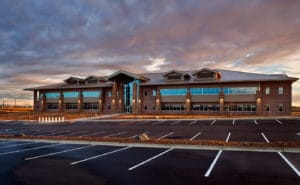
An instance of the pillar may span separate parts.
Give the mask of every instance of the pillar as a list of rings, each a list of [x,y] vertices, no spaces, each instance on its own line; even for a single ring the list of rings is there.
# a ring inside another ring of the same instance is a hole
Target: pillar
[[[156,98],[155,103],[156,101],[156,107],[155,110],[156,108],[156,113],[159,114],[161,113],[161,96],[160,89],[161,88],[157,87]]]
[[[78,99],[77,101],[78,105],[78,112],[82,112],[83,100],[82,92],[80,89]]]
[[[137,90],[137,83],[134,82],[133,85],[133,93],[132,108],[132,112],[135,114],[139,113],[138,112],[138,100],[137,93],[138,95]]]
[[[47,100],[46,93],[43,93],[43,95],[41,103],[41,109],[43,112],[47,110],[46,108],[47,104]]]
[[[120,113],[121,113],[125,112],[124,105],[124,84],[120,82],[118,86],[118,109]]]
[[[33,104],[33,108],[35,112],[37,109],[37,92],[35,89],[34,93]]]
[[[104,97],[104,92],[102,88],[100,91],[100,94],[98,100],[98,104],[99,102],[98,107],[98,113],[101,114],[103,113]]]
[[[117,102],[117,82],[115,81],[113,82],[112,91],[112,98],[111,107],[112,113],[117,113],[117,104],[116,106]]]
[[[60,92],[59,103],[59,112],[64,112],[64,98],[63,91]]]
[[[224,113],[224,99],[225,95],[224,97],[224,92],[225,91],[221,90],[219,96],[219,101],[220,111],[219,112],[222,116]]]
[[[262,105],[261,94],[261,90],[260,89],[256,91],[256,114],[260,116],[261,114],[262,116]]]
[[[185,108],[185,113],[188,114],[191,112],[191,99],[190,88],[187,88],[188,90],[186,97]]]

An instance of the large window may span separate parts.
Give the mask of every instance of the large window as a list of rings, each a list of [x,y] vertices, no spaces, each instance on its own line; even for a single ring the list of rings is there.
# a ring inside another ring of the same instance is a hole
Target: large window
[[[268,95],[270,94],[270,87],[266,87],[265,90],[265,94]]]
[[[160,91],[162,96],[173,96],[186,95],[187,93],[187,89],[181,88],[183,89],[161,89]]]
[[[58,103],[48,103],[47,105],[47,109],[50,110],[57,110],[58,108]]]
[[[83,109],[88,110],[94,110],[98,109],[99,104],[97,103],[84,103],[83,105]]]
[[[185,109],[183,104],[164,104],[161,106],[161,110],[166,111],[184,111]]]
[[[78,104],[76,103],[66,103],[66,109],[69,110],[77,110],[78,108]]]
[[[100,91],[86,91],[82,92],[83,97],[99,97],[100,95]]]
[[[72,91],[68,92],[64,92],[63,94],[65,98],[75,98],[79,97],[79,92],[75,91]]]
[[[208,111],[218,111],[220,110],[220,106],[217,104],[212,104],[214,105],[208,104],[196,104],[192,105],[192,110],[195,111],[205,111],[203,112]]]
[[[282,95],[283,93],[284,95],[284,88],[283,87],[279,87],[278,90],[278,94]]]
[[[256,112],[256,105],[246,104],[236,104],[232,105],[226,105],[225,107],[225,111],[236,112]]]
[[[48,97],[49,99],[54,98],[59,98],[60,97],[60,93],[56,92],[49,92],[45,94],[47,99]]]
[[[219,94],[221,89],[219,88],[192,88],[190,89],[191,95],[217,95]]]
[[[257,88],[258,87],[225,87],[227,88],[223,88],[224,92],[224,94],[256,94]]]

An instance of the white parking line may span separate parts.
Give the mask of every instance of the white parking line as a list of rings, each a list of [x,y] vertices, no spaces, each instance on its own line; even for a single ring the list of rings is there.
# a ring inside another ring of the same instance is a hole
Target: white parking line
[[[37,136],[57,136],[55,135],[60,136],[62,133],[62,135],[66,133],[69,133],[71,131],[64,131],[60,132],[56,132],[47,134],[42,134]]]
[[[109,135],[102,137],[105,138],[106,138],[119,135],[127,133],[127,131],[122,131],[124,132],[121,132]]]
[[[226,139],[226,142],[228,142],[230,138],[231,134],[231,132],[229,132]]]
[[[110,152],[105,153],[95,156],[88,158],[78,161],[76,161],[69,164],[74,165],[84,162],[94,159],[105,156],[115,153],[126,150],[130,148],[132,148],[128,146],[126,147],[120,148],[112,151]]]
[[[195,123],[199,120],[194,120],[194,121],[189,124],[191,125],[195,124]]]
[[[219,151],[211,164],[209,168],[204,175],[204,177],[209,177],[213,169],[221,155],[223,151],[224,150],[219,150]],[[226,139],[226,142],[228,142],[231,135],[231,132],[229,132]]]
[[[173,122],[169,125],[174,125],[180,122],[179,119],[178,121]]]
[[[108,131],[99,131],[101,132],[90,133],[92,134],[87,134],[79,136],[79,137],[83,137],[95,135],[107,132]]]
[[[36,156],[27,158],[24,160],[30,160],[34,159],[41,158],[49,156],[51,156],[63,153],[74,151],[83,149],[93,147],[96,145],[88,145],[90,146],[85,146],[71,149],[57,152],[47,154],[41,155]]]
[[[279,124],[283,125],[283,122],[282,122],[277,119],[276,120]]]
[[[291,169],[292,167],[292,170],[296,173],[298,177],[300,177],[300,173],[298,169],[284,156],[281,152],[277,152],[283,159],[290,167]]]
[[[216,121],[217,120],[214,120],[209,124],[213,125]]]
[[[169,133],[158,138],[158,139],[162,139],[171,135],[175,133],[173,132],[171,132]]]
[[[233,120],[232,123],[234,125],[235,125],[235,121],[237,120]]]
[[[277,154],[281,155],[280,156],[289,166],[297,175],[299,178],[300,176],[300,171],[286,158],[281,152],[277,152]],[[261,133],[267,143],[270,143],[269,139],[262,133]]]
[[[261,134],[264,139],[267,143],[271,143],[270,142],[263,132]]]
[[[38,143],[40,142],[35,142],[37,143],[27,143],[17,144],[5,146],[0,147],[1,149],[4,148],[8,148],[12,147],[21,146],[29,145]]]
[[[256,125],[258,125],[258,122],[255,120],[253,120]]]
[[[129,168],[128,170],[130,171],[135,169],[153,160],[169,152],[173,150],[175,148],[170,148],[166,150],[165,151],[154,156],[138,164],[134,166]]]
[[[56,146],[61,145],[65,145],[63,144],[52,144],[54,145],[50,145],[37,147],[27,149],[21,150],[12,151],[8,152],[0,153],[0,156],[3,155],[9,154],[22,152],[34,150],[45,148]]]
[[[193,140],[201,134],[201,132],[198,133],[188,140]]]
[[[295,134],[299,135],[297,136],[300,136],[300,132],[299,132]]]

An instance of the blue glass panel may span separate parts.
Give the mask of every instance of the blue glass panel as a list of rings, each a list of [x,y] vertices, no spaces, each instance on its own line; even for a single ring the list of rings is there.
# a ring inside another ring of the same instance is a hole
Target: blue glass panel
[[[77,98],[79,96],[79,92],[75,91],[73,92],[64,92],[63,94],[65,98]]]
[[[60,97],[60,93],[58,92],[50,92],[45,94],[46,96],[46,98],[59,98]]]
[[[227,87],[222,90],[224,90],[224,94],[256,94],[257,88],[258,87],[238,87],[230,88]]]
[[[187,93],[187,89],[161,89],[160,92],[162,96],[171,96],[186,95]]]
[[[82,91],[82,96],[85,97],[99,97],[100,95],[100,91],[84,91],[83,93]]]
[[[192,88],[190,89],[191,95],[217,95],[219,94],[221,89],[219,88]]]

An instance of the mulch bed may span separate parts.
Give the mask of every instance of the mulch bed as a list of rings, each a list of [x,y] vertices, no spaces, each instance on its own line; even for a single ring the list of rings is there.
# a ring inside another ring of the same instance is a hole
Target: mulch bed
[[[86,137],[70,136],[66,137],[62,136],[42,136],[22,135],[0,135],[0,138],[5,139],[34,139],[57,140],[79,141],[100,142],[104,142],[127,143],[134,143],[157,144],[168,144],[197,145],[211,146],[244,147],[261,147],[266,148],[264,147],[277,148],[300,148],[300,142],[273,142],[269,143],[259,142],[229,142],[213,140],[190,140],[168,139],[152,139],[144,141],[141,141],[137,139],[121,138],[114,138],[92,137]]]

